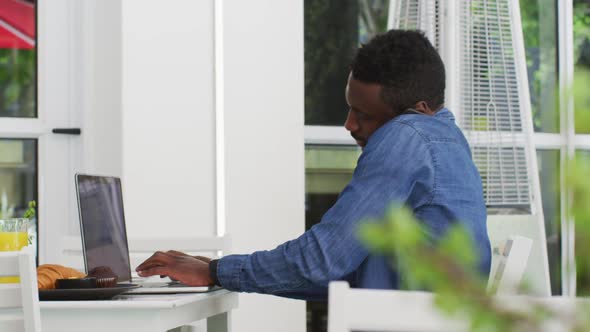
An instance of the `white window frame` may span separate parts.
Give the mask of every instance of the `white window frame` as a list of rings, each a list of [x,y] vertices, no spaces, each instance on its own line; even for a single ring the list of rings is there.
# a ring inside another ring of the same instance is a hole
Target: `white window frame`
[[[344,125],[340,126],[324,126],[306,125],[304,128],[304,134],[305,144],[332,145],[356,145],[355,141],[344,127]]]
[[[574,245],[574,232],[573,221],[567,218],[566,211],[572,197],[566,188],[565,173],[567,161],[574,157],[576,147],[574,143],[575,132],[573,96],[569,92],[573,82],[574,65],[573,52],[573,0],[564,0],[557,6],[558,42],[559,93],[560,101],[559,109],[560,121],[560,136],[562,140],[562,147],[560,151],[560,156],[561,224],[562,291],[564,295],[575,296],[576,292],[575,260]]]

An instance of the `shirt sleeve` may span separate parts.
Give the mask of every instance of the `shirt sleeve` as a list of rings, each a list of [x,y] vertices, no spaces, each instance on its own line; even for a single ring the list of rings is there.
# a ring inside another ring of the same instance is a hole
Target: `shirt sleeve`
[[[305,298],[306,290],[325,288],[330,281],[342,279],[356,270],[369,254],[357,237],[358,225],[369,218],[380,218],[390,204],[394,202],[417,205],[426,203],[433,198],[431,190],[434,179],[432,160],[427,145],[417,132],[410,127],[401,123],[389,122],[385,131],[381,128],[374,133],[359,159],[352,180],[341,193],[335,205],[323,216],[321,221],[299,237],[280,245],[276,249],[265,251],[258,251],[248,255],[231,255],[223,257],[217,264],[217,278],[221,286],[229,290],[284,295],[297,298]]]
[[[215,286],[220,286],[219,281],[217,277],[217,265],[219,260],[218,259],[214,259],[209,262],[209,276]]]

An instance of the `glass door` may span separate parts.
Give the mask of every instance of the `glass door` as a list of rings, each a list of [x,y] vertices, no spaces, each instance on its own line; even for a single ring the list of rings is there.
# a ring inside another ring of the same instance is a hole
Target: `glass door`
[[[74,77],[71,63],[73,59],[71,43],[73,17],[71,0],[0,0],[0,212],[4,218],[11,216],[21,217],[29,201],[37,200],[37,238],[32,242],[37,245],[40,263],[57,260],[60,248],[55,243],[66,230],[74,202],[72,164],[79,159],[77,119],[73,111]],[[51,237],[51,244],[46,240]]]
[[[38,200],[38,137],[40,133],[34,128],[38,127],[37,98],[37,87],[36,70],[37,66],[36,29],[36,13],[34,1],[0,0],[0,122],[5,125],[0,133],[0,219],[5,219],[22,216],[28,205],[28,201]],[[36,246],[36,238],[31,238],[32,242]]]

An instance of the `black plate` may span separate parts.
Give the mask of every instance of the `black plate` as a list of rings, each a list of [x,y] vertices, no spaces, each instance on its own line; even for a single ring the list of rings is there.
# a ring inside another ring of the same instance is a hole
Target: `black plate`
[[[104,288],[69,289],[51,289],[39,290],[39,298],[43,301],[67,301],[90,300],[107,300],[117,295],[138,287],[140,285],[132,284],[118,284],[116,287]]]

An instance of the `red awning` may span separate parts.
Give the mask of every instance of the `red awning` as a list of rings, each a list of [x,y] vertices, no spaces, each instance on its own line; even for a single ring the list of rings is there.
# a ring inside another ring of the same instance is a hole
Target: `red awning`
[[[35,47],[35,10],[34,5],[28,2],[20,0],[0,0],[0,48],[7,48],[30,49]]]
[[[34,47],[34,44],[31,44],[8,30],[1,26],[0,27],[0,49],[12,48],[21,49],[30,49]]]

